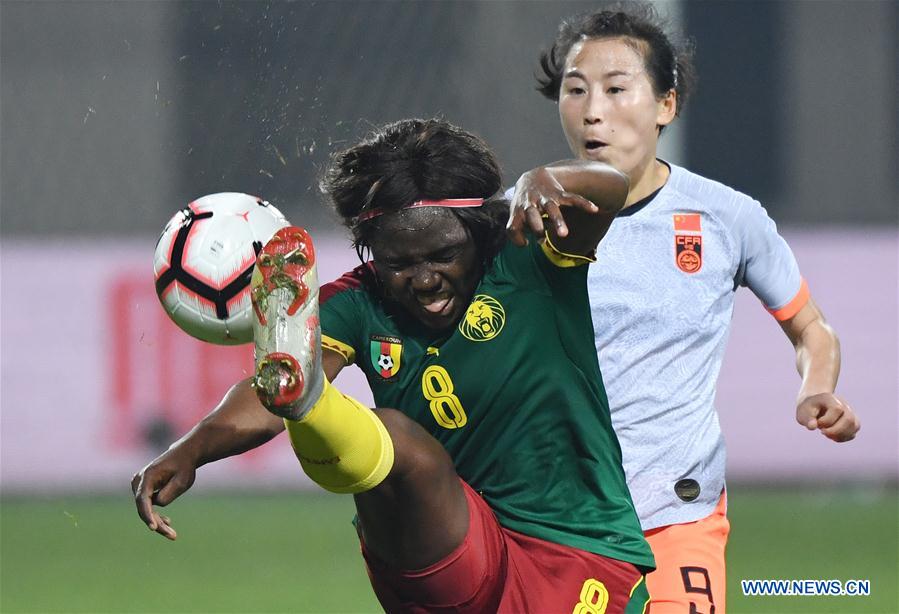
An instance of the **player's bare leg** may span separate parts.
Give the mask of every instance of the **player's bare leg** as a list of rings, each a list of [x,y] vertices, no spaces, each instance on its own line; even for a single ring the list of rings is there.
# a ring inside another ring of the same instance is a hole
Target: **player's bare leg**
[[[443,447],[417,424],[396,410],[370,410],[327,383],[321,365],[321,335],[318,317],[318,286],[313,243],[302,228],[289,227],[279,230],[260,252],[253,278],[252,298],[255,314],[256,371],[254,382],[258,398],[273,413],[284,418],[296,453],[306,473],[321,486],[334,492],[353,493],[367,549],[385,562],[401,569],[418,569],[438,561],[460,545],[468,529],[468,508],[453,463]]]

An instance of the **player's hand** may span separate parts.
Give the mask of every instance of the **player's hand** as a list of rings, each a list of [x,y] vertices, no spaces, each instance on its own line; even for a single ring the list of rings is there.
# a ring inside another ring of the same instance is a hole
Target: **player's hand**
[[[566,237],[569,231],[562,214],[561,207],[575,207],[593,214],[599,210],[591,201],[579,195],[566,191],[545,167],[539,167],[523,174],[516,184],[513,198],[510,205],[510,213],[507,229],[511,241],[521,247],[528,243],[524,232],[528,229],[537,236],[542,238],[544,233],[544,215],[556,235],[560,237]]]
[[[820,393],[802,399],[797,405],[796,416],[798,422],[810,430],[820,430],[823,435],[836,442],[843,442],[852,440],[860,429],[860,421],[856,414],[845,400],[830,393]]]
[[[154,509],[154,505],[166,506],[191,487],[196,477],[196,466],[193,460],[186,452],[176,447],[171,448],[134,475],[131,484],[138,515],[150,529],[171,540],[175,540],[178,535],[171,525],[171,519],[159,513]]]

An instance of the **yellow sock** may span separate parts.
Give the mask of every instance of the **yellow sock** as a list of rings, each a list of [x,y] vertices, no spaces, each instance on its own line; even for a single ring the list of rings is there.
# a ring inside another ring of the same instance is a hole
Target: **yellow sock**
[[[325,386],[319,399],[309,412],[299,421],[284,420],[294,450],[306,474],[314,481],[327,490],[337,493],[358,493],[372,489],[385,479],[393,465],[394,453],[392,441],[384,425],[372,410],[331,386],[325,377]]]

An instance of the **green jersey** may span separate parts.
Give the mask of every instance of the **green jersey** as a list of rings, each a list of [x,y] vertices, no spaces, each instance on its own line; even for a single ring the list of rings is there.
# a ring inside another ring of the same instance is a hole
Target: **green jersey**
[[[653,556],[643,536],[625,481],[619,445],[612,428],[608,404],[593,343],[593,330],[586,285],[587,267],[561,257],[543,242],[530,241],[526,248],[507,243],[483,277],[462,320],[450,331],[434,332],[382,297],[371,262],[322,287],[320,313],[324,347],[338,352],[365,372],[377,406],[398,409],[424,427],[450,454],[459,475],[488,501],[502,526],[521,533],[647,567],[654,567]]]

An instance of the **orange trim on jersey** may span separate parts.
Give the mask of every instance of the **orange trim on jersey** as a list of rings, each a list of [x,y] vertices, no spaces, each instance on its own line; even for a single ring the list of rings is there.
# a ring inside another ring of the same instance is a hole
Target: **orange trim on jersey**
[[[592,263],[596,261],[595,256],[589,256],[573,254],[569,254],[561,251],[553,245],[547,232],[544,239],[539,242],[542,250],[549,260],[555,265],[561,268],[568,268]]]
[[[322,348],[334,351],[342,355],[346,360],[348,365],[353,364],[355,357],[355,352],[352,347],[340,341],[323,334],[321,337],[321,342]]]
[[[774,317],[778,321],[785,321],[795,316],[807,303],[810,297],[810,294],[806,280],[802,278],[800,289],[792,300],[782,307],[777,309],[766,308]]]

